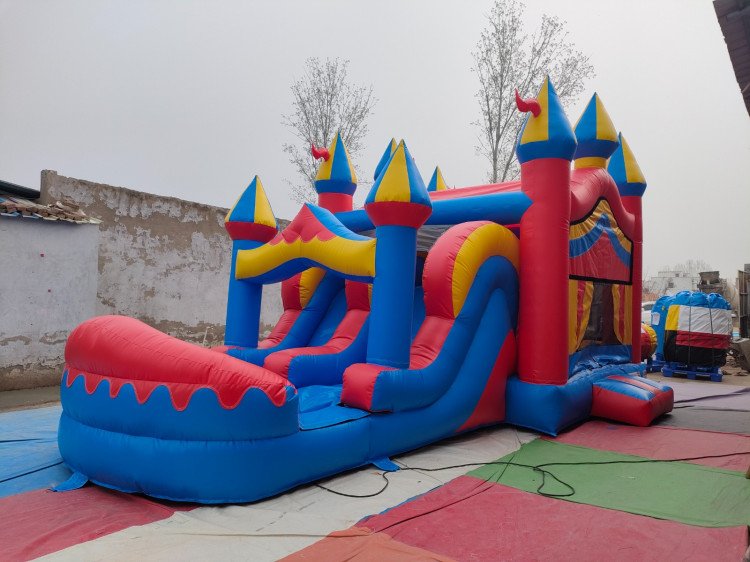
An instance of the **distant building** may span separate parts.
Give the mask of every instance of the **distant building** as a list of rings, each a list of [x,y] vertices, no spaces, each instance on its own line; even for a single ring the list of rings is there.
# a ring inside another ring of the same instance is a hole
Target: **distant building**
[[[727,300],[731,305],[733,310],[737,310],[739,304],[737,288],[730,283],[725,279],[720,277],[718,271],[700,272],[700,280],[697,287],[698,290],[704,293],[715,293],[719,294]]]
[[[695,291],[700,280],[700,275],[689,273],[682,271],[664,270],[659,272],[655,277],[651,277],[644,282],[644,292],[659,296],[665,295],[670,296],[682,291]]]
[[[750,264],[745,264],[744,269],[738,271],[736,286],[737,290],[738,304],[737,308],[738,314],[740,336],[743,338],[750,338]]]

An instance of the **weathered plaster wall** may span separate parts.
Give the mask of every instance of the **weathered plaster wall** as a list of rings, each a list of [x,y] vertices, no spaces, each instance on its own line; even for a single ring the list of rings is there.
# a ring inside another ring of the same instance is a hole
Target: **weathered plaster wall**
[[[71,198],[90,216],[101,219],[98,261],[97,314],[120,314],[136,317],[157,328],[185,340],[211,345],[223,343],[231,243],[222,222],[227,209],[61,176],[53,171],[43,171],[41,186],[43,202]],[[278,286],[265,287],[261,323],[265,328],[274,324],[281,312],[280,292]]]
[[[94,315],[96,311],[98,231],[97,225],[71,223],[0,216],[0,255],[4,264],[0,268],[0,390],[7,390],[59,384],[65,342],[70,331],[78,324]]]

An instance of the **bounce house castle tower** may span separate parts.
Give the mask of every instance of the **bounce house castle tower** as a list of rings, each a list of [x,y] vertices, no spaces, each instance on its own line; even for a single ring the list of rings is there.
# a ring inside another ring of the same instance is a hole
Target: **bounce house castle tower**
[[[530,112],[519,136],[516,152],[521,168],[521,190],[529,197],[531,204],[521,219],[521,254],[520,279],[523,289],[520,294],[518,374],[522,381],[539,384],[566,384],[568,377],[568,253],[570,190],[570,163],[576,148],[576,139],[553,86],[547,77],[540,90],[537,99],[528,102],[518,99],[520,110]],[[539,353],[536,346],[543,341],[545,353]]]
[[[444,178],[439,166],[436,166],[432,176],[428,184],[427,189],[428,192],[437,192],[447,190],[447,185]]]
[[[229,283],[226,346],[210,349],[183,342],[131,318],[111,315],[89,319],[70,333],[61,388],[60,451],[79,485],[89,480],[114,489],[176,500],[209,503],[244,502],[272,496],[304,483],[368,464],[393,470],[390,457],[475,428],[503,422],[554,435],[592,415],[643,426],[673,407],[672,389],[639,376],[645,370],[638,355],[642,225],[640,203],[646,183],[625,140],[618,136],[599,98],[595,94],[573,132],[551,83],[546,79],[536,99],[516,99],[520,110],[529,112],[515,148],[521,167],[521,181],[448,189],[437,169],[428,192],[405,142],[390,142],[375,172],[375,181],[363,209],[351,209],[357,178],[340,134],[327,149],[312,149],[322,160],[315,183],[320,205],[306,203],[281,233],[257,176],[227,216],[226,225],[233,242],[232,276]],[[268,337],[257,341],[262,284],[282,282],[283,313]],[[666,328],[681,346],[680,321],[692,308],[681,307]],[[712,310],[699,313],[711,320]]]
[[[401,368],[409,365],[412,327],[412,308],[417,247],[417,229],[422,226],[432,212],[432,204],[419,172],[409,151],[402,140],[376,180],[365,202],[365,211],[374,225],[377,242],[375,269],[378,273],[378,281],[373,288],[373,302],[368,343],[367,362]]]
[[[262,245],[272,239],[277,234],[277,223],[261,182],[257,174],[225,217],[225,228],[233,241],[228,296],[225,342],[227,346],[256,347],[258,343],[262,289],[260,284],[239,281],[235,276],[238,251],[251,249]]]
[[[385,168],[390,159],[396,150],[398,144],[393,137],[388,144],[376,166],[373,176],[373,180],[377,180]]]
[[[319,168],[314,183],[315,189],[318,194],[318,205],[334,213],[352,210],[353,195],[357,186],[357,176],[342,138],[339,131],[328,149],[319,150],[312,147],[314,157],[324,159]]]

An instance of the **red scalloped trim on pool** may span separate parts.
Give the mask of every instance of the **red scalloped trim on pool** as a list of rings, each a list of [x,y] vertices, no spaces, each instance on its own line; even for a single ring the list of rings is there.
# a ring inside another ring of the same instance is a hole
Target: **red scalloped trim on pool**
[[[125,384],[131,384],[140,403],[145,402],[156,387],[165,386],[169,391],[176,409],[183,410],[196,390],[208,387],[216,392],[222,407],[235,408],[248,389],[256,388],[262,391],[276,407],[286,403],[288,388],[295,388],[284,378],[263,368],[221,353],[176,339],[134,319],[120,316],[101,316],[84,322],[71,333],[65,350],[66,368],[69,372],[68,387],[80,375],[84,375],[86,390],[91,395],[103,380],[109,380],[110,394],[114,398]]]

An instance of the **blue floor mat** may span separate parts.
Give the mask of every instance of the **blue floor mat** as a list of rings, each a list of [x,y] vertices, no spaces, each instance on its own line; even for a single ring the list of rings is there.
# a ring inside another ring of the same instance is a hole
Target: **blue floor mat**
[[[64,465],[57,446],[57,431],[61,410],[60,406],[49,407],[4,413],[0,414],[0,498],[28,491],[51,487],[67,480],[72,473]]]

